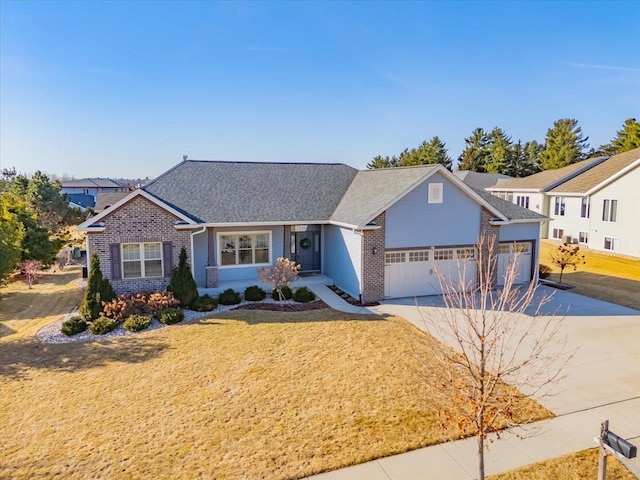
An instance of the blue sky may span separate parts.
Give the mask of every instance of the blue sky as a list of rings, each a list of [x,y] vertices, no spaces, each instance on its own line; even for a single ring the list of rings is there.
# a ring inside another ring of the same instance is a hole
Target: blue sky
[[[436,135],[446,142],[451,157],[457,158],[473,128],[501,126],[514,139],[543,141],[547,130],[559,118],[576,118],[593,147],[609,141],[627,118],[640,118],[640,2],[274,2],[70,2],[23,2],[0,0],[0,166],[13,167],[22,172],[41,170],[58,175],[128,177],[156,176],[180,161],[182,154],[198,160],[343,162],[361,169],[374,155],[393,155]]]

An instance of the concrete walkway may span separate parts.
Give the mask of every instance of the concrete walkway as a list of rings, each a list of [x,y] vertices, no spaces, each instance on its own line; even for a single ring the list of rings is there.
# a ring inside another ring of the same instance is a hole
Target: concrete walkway
[[[565,316],[562,331],[569,338],[569,349],[578,348],[577,354],[564,371],[566,376],[558,386],[556,395],[539,401],[558,416],[552,419],[502,433],[500,439],[494,436],[489,449],[485,454],[485,470],[488,475],[502,472],[596,446],[594,439],[599,433],[600,423],[607,418],[610,422],[609,429],[640,447],[640,312],[616,305],[584,297],[565,291],[554,291],[553,299],[547,306],[547,312],[558,312]],[[433,446],[310,477],[315,480],[396,480],[429,479],[471,480],[477,478],[477,462],[476,441],[475,437]],[[424,330],[423,316],[435,313],[433,309],[443,308],[440,297],[424,297],[417,300],[423,315],[415,305],[416,299],[405,299],[383,302],[380,306],[368,308],[371,313],[400,316]],[[348,304],[326,287],[326,292],[318,292],[314,286],[314,292],[333,308],[351,313],[364,313],[361,309]],[[640,458],[624,460],[625,466],[640,479]],[[550,289],[542,286],[540,293],[550,293]]]

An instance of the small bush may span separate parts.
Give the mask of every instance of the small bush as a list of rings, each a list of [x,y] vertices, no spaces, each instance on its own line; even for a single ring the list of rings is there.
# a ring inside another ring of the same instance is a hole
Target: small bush
[[[281,289],[282,294],[285,300],[289,300],[292,298],[293,294],[292,289],[288,286],[283,286]],[[277,290],[273,290],[271,295],[274,300],[278,301],[281,299]]]
[[[199,297],[192,303],[191,308],[193,310],[199,312],[211,311],[215,310],[218,304],[218,301],[207,294]]]
[[[240,294],[236,292],[232,289],[227,289],[219,295],[218,300],[220,304],[225,305],[235,305],[241,303],[241,298]]]
[[[177,306],[181,303],[174,296],[172,292],[167,291],[163,292],[155,292],[148,295],[144,307],[145,312],[155,317],[160,311]]]
[[[123,322],[123,327],[127,330],[131,332],[137,332],[146,329],[151,323],[151,317],[144,315],[131,315]]]
[[[102,309],[100,315],[106,317],[113,319],[120,324],[125,318],[129,316],[131,308],[131,304],[126,293],[117,298],[112,300],[109,302],[102,302]]]
[[[551,269],[548,265],[540,264],[539,267],[539,277],[543,279],[545,279],[549,277],[551,273]]]
[[[249,287],[245,290],[244,295],[245,300],[250,301],[259,301],[263,300],[266,296],[266,292],[258,286],[253,285]]]
[[[158,317],[159,321],[166,325],[176,324],[184,320],[184,314],[182,310],[175,308],[170,308],[164,310],[160,312]]]
[[[302,287],[297,289],[293,295],[293,300],[297,302],[304,303],[310,302],[315,300],[315,294],[310,290],[306,287]]]
[[[117,322],[113,319],[106,317],[100,317],[92,322],[89,327],[90,332],[95,335],[101,335],[106,334],[114,330],[117,326]]]
[[[75,316],[65,321],[62,325],[62,333],[68,336],[72,336],[82,332],[87,329],[87,324],[84,319],[79,316]]]

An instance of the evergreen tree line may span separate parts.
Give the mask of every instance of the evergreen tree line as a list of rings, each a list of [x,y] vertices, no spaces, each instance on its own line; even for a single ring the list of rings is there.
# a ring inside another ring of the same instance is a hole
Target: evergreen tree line
[[[458,159],[458,169],[479,172],[497,173],[518,177],[524,177],[545,170],[560,168],[585,159],[601,155],[612,155],[640,147],[640,123],[633,119],[627,119],[610,143],[591,149],[576,119],[558,119],[548,130],[543,145],[534,140],[523,143],[521,140],[514,141],[505,131],[498,127],[488,131],[482,128],[476,128],[465,140],[465,147]],[[425,141],[416,148],[406,149],[398,156],[376,156],[366,166],[370,169],[432,164],[441,164],[452,171],[452,161],[448,154],[445,143],[436,136],[429,141]]]
[[[61,247],[68,239],[68,227],[83,221],[86,215],[79,210],[70,207],[66,195],[61,194],[61,186],[59,182],[50,180],[46,175],[39,171],[30,178],[24,175],[16,174],[15,170],[4,169],[0,182],[0,284],[15,269],[20,261],[29,260],[38,260],[46,267],[53,263]]]

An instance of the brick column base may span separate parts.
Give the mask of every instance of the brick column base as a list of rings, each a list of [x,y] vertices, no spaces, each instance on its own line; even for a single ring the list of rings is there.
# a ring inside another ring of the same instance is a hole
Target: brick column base
[[[206,288],[214,288],[218,287],[218,270],[217,266],[206,266]]]

